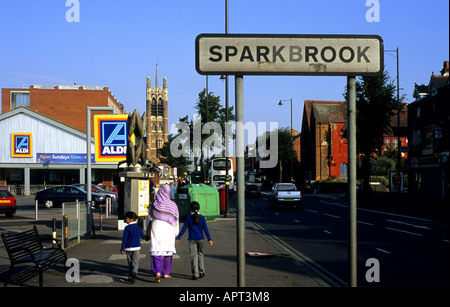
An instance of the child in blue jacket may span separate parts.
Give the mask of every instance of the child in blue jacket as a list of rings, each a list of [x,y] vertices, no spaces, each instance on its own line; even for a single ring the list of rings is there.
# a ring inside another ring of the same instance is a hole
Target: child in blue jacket
[[[129,279],[131,283],[134,283],[138,270],[138,265],[141,247],[140,238],[147,240],[142,230],[138,225],[136,221],[138,217],[135,212],[126,212],[124,221],[128,224],[124,229],[122,243],[120,251],[122,255],[126,252],[129,269]]]
[[[205,217],[198,213],[200,206],[198,202],[191,202],[191,208],[192,214],[187,216],[185,219],[183,227],[180,232],[176,238],[176,243],[178,243],[187,229],[189,234],[188,240],[190,252],[191,264],[191,268],[194,281],[205,276],[203,253],[204,238],[203,233],[205,233],[210,244],[212,247],[213,242],[210,236]]]

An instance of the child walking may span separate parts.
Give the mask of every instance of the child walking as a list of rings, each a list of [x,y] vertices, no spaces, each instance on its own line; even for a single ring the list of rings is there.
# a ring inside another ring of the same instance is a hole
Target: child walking
[[[126,253],[129,269],[129,281],[134,284],[138,269],[138,265],[141,247],[140,238],[147,240],[142,230],[138,225],[136,221],[138,217],[137,217],[136,213],[130,211],[125,214],[125,221],[128,225],[124,229],[122,243],[120,251],[122,255]]]
[[[203,233],[205,233],[210,244],[212,247],[213,242],[210,236],[205,217],[199,213],[200,206],[198,202],[191,202],[191,208],[192,214],[187,216],[185,219],[183,227],[180,232],[176,238],[176,243],[178,243],[187,229],[189,234],[188,240],[190,252],[191,268],[194,281],[205,276],[205,270],[204,265],[203,252],[204,238]]]

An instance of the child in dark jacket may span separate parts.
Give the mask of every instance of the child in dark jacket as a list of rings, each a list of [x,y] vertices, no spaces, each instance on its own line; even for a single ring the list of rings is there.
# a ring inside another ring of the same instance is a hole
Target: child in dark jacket
[[[146,239],[146,237],[141,229],[138,225],[136,221],[138,217],[135,212],[126,212],[124,221],[128,224],[124,229],[122,243],[120,251],[122,255],[126,253],[129,267],[129,279],[131,283],[134,283],[138,270],[138,265],[141,247],[140,238]]]
[[[191,202],[191,208],[192,214],[187,216],[185,219],[183,227],[180,232],[176,238],[176,243],[178,243],[187,229],[189,234],[188,240],[190,252],[191,264],[191,268],[194,281],[205,276],[203,253],[204,238],[203,233],[205,233],[210,244],[212,247],[213,242],[210,236],[205,217],[198,213],[200,206],[198,202]]]

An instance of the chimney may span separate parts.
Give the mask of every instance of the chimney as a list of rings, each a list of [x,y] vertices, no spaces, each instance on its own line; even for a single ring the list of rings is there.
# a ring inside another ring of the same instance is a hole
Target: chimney
[[[449,76],[449,61],[444,61],[443,68],[441,71],[441,75],[444,76]]]

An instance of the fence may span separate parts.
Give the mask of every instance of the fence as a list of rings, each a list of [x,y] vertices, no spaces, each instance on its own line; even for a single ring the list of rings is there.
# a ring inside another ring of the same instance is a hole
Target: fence
[[[62,215],[63,219],[62,228],[63,248],[66,248],[69,240],[76,238],[78,244],[83,236],[90,236],[93,229],[93,216],[92,210],[90,204],[86,201],[81,201],[83,202],[65,203],[62,204]]]
[[[26,195],[25,190],[25,185],[21,184],[17,184],[19,185],[0,185],[0,189],[6,189],[15,195]],[[44,185],[30,185],[30,188],[29,195],[35,195],[37,191],[41,190],[55,186],[58,186],[58,184],[48,184]]]

